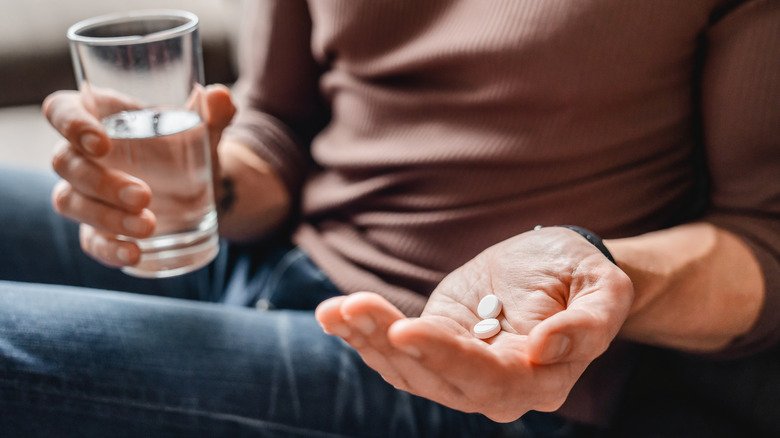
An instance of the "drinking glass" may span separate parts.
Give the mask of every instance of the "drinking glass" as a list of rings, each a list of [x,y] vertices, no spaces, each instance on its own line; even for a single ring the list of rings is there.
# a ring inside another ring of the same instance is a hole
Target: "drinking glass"
[[[87,19],[72,26],[67,33],[81,97],[85,107],[101,121],[111,141],[111,152],[95,161],[107,168],[118,169],[142,180],[151,188],[152,196],[149,208],[156,217],[155,232],[150,238],[138,239],[122,236],[117,238],[137,243],[141,251],[140,263],[122,269],[126,274],[149,278],[162,278],[186,273],[207,265],[218,254],[217,217],[214,202],[209,137],[202,115],[203,87],[203,69],[197,17],[190,12],[171,10],[150,10],[108,15]]]

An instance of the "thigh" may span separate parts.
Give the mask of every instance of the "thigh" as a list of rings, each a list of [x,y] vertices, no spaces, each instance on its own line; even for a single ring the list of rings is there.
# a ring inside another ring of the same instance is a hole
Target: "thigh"
[[[8,436],[375,436],[492,436],[504,429],[479,415],[461,413],[393,389],[371,370],[345,344],[321,332],[311,312],[297,311],[258,312],[238,307],[138,295],[74,289],[62,294],[61,287],[0,281],[0,429]]]
[[[0,168],[0,254],[0,280],[56,284],[125,291],[213,301],[217,299],[224,283],[224,273],[226,261],[226,249],[224,244],[217,262],[208,267],[187,275],[159,280],[142,279],[129,276],[116,269],[107,268],[88,257],[81,251],[78,238],[78,225],[61,217],[53,211],[50,202],[50,193],[57,179],[51,172],[46,172],[9,168]]]

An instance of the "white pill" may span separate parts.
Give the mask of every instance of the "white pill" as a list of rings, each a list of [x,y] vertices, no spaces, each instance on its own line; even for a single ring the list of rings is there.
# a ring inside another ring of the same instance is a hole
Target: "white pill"
[[[502,303],[500,299],[496,296],[491,294],[486,296],[482,298],[478,305],[477,312],[480,317],[484,319],[494,318],[499,315],[502,309]]]
[[[501,330],[500,324],[498,320],[493,318],[485,319],[479,322],[474,326],[473,331],[476,337],[480,339],[486,339],[494,336]]]

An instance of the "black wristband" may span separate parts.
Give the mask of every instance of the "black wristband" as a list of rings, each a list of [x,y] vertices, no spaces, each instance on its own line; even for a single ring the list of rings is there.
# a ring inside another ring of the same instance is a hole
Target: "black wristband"
[[[568,225],[558,225],[558,226],[569,229],[579,234],[598,249],[598,250],[614,264],[617,265],[616,261],[599,236],[587,229],[578,226]],[[536,229],[541,228],[538,225]]]

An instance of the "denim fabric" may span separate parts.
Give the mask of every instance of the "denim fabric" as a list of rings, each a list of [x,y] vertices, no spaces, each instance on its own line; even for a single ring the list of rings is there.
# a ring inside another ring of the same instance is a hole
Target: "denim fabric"
[[[80,253],[76,226],[55,215],[48,205],[53,176],[0,168],[0,437],[210,436],[377,436],[404,437],[565,436],[566,424],[533,412],[525,420],[501,426],[480,415],[461,413],[392,388],[341,341],[322,333],[311,312],[318,302],[340,292],[301,250],[284,244],[267,244],[252,248],[224,247],[213,264],[189,275],[163,280],[141,280],[101,266]]]

